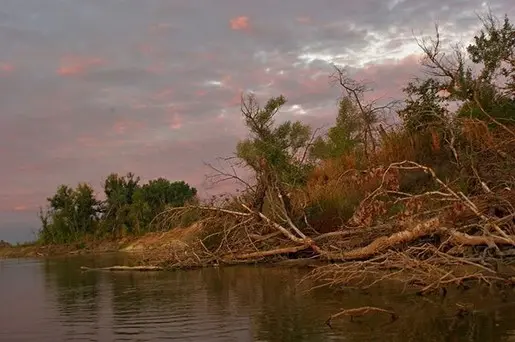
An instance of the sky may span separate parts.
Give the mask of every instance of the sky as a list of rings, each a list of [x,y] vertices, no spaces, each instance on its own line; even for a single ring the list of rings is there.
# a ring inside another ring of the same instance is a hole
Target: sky
[[[100,192],[103,179],[111,172],[123,174],[133,172],[145,181],[159,177],[187,181],[206,195],[216,190],[205,187],[206,163],[233,153],[237,141],[246,136],[239,109],[241,93],[253,92],[262,103],[270,97],[282,94],[289,100],[280,115],[283,120],[300,120],[318,126],[334,123],[339,90],[329,82],[333,64],[347,69],[354,78],[374,84],[373,96],[399,98],[404,84],[419,73],[420,50],[414,38],[434,34],[434,24],[438,22],[444,41],[453,42],[470,40],[479,27],[477,16],[490,9],[497,15],[515,17],[515,2],[508,0],[481,1],[477,0],[259,0],[0,0],[0,239],[16,242],[30,240],[39,227],[36,211],[60,184],[76,185],[79,181],[89,182]]]

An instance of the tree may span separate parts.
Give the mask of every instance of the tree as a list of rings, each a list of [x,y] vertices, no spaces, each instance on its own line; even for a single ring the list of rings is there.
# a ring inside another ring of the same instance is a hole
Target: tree
[[[448,110],[445,106],[445,98],[439,94],[443,87],[436,79],[431,78],[424,80],[417,80],[413,82],[409,82],[407,87],[402,90],[407,94],[404,108],[398,111],[399,117],[403,120],[405,128],[411,132],[417,132],[424,131],[432,127],[442,127],[447,120]]]
[[[94,191],[90,185],[85,183],[79,183],[77,187],[74,189],[66,185],[59,186],[54,196],[48,198],[49,207],[45,212],[41,209],[39,214],[42,224],[42,229],[39,236],[46,242],[54,242],[61,243],[73,241],[85,234],[92,234],[96,232],[98,218],[99,202],[94,195]]]
[[[392,101],[388,102],[383,105],[378,104],[379,100],[375,99],[366,100],[366,93],[372,90],[368,85],[357,81],[349,77],[344,69],[335,66],[335,72],[332,76],[333,81],[341,87],[341,97],[340,108],[339,115],[349,115],[348,121],[352,118],[352,128],[356,131],[348,133],[354,135],[356,139],[360,144],[365,157],[369,156],[370,152],[375,153],[378,145],[377,141],[378,135],[377,125],[379,117],[388,115],[396,105],[397,101]]]
[[[316,159],[331,159],[342,155],[347,154],[356,149],[357,146],[363,143],[360,133],[362,126],[359,119],[359,114],[355,104],[347,98],[342,98],[339,102],[339,107],[335,125],[328,130],[326,137],[319,136],[315,140],[310,149],[310,155]]]
[[[99,201],[95,197],[93,188],[88,184],[84,183],[80,183],[76,188],[73,194],[74,207],[76,230],[81,233],[95,233],[98,209]]]
[[[183,181],[178,181],[172,182],[163,178],[159,178],[155,180],[151,180],[136,190],[133,197],[133,202],[131,208],[131,213],[136,230],[149,229],[149,225],[152,219],[168,207],[178,207],[183,206],[189,201],[195,198],[197,190]]]
[[[253,95],[249,95],[246,99],[242,99],[242,105],[241,110],[251,137],[237,143],[236,153],[237,157],[244,161],[245,165],[249,167],[255,172],[257,183],[254,199],[253,207],[260,212],[262,211],[265,197],[269,188],[276,188],[284,200],[288,203],[286,187],[302,184],[305,180],[309,167],[305,162],[307,145],[311,137],[311,131],[310,127],[299,122],[286,121],[279,125],[275,125],[275,117],[279,110],[286,102],[286,98],[282,95],[268,100],[265,106],[261,108]]]
[[[474,43],[467,46],[467,51],[472,62],[477,65],[481,65],[482,69],[474,81],[475,87],[472,92],[473,96],[466,101],[459,112],[459,114],[485,119],[486,113],[495,118],[515,119],[515,28],[510,22],[506,15],[502,23],[490,13],[481,18],[484,27],[474,38]],[[497,82],[502,79],[501,83]]]
[[[491,121],[497,124],[499,118],[515,118],[515,29],[506,16],[502,25],[491,13],[481,18],[484,27],[474,38],[474,42],[467,47],[465,52],[458,46],[453,47],[449,53],[442,49],[439,30],[436,26],[436,38],[429,41],[418,42],[424,54],[422,62],[427,78],[410,84],[405,90],[409,97],[404,110],[400,113],[408,127],[413,128],[431,125],[443,118],[447,112],[444,105],[455,101],[461,106],[457,112],[460,117],[465,115]],[[440,97],[441,92],[447,92],[445,99]]]
[[[103,216],[104,226],[114,232],[117,231],[120,233],[124,230],[130,232],[132,228],[129,216],[130,212],[130,208],[133,202],[133,196],[139,187],[140,178],[129,172],[126,176],[120,176],[117,174],[113,173],[108,176],[104,182],[104,191],[106,198],[103,207]]]
[[[44,229],[40,232],[40,236],[43,241],[47,243],[63,243],[74,239],[77,233],[73,224],[74,211],[73,194],[73,189],[66,185],[60,185],[57,189],[56,193],[51,197],[47,198],[49,205],[45,213],[41,210],[40,217],[41,221]]]
[[[505,95],[513,98],[515,95],[515,28],[510,22],[506,14],[504,18],[502,25],[499,21],[492,13],[488,13],[487,15],[481,18],[483,24],[483,28],[478,35],[474,36],[474,43],[467,46],[467,51],[473,63],[478,64],[482,64],[483,68],[478,78],[485,83],[491,84],[497,77],[501,76],[506,77],[505,86],[501,88]]]

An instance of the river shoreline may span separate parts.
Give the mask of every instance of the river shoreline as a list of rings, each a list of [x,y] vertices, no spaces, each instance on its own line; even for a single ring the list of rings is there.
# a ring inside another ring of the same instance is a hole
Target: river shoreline
[[[42,258],[56,256],[78,255],[93,254],[93,255],[121,251],[127,242],[121,241],[97,241],[93,242],[82,242],[70,244],[48,245],[43,245],[36,243],[31,243],[20,245],[6,246],[0,247],[0,259],[33,258]]]
[[[5,259],[40,258],[86,255],[100,256],[112,253],[127,253],[135,256],[136,260],[144,260],[145,251],[164,247],[155,243],[155,239],[163,236],[163,234],[150,233],[139,237],[134,237],[117,240],[109,240],[87,241],[69,244],[51,245],[44,245],[36,243],[26,243],[22,245],[0,246],[0,260]],[[282,260],[255,262],[263,267],[270,266],[293,267],[300,267],[313,268],[317,266],[327,265],[327,263],[316,259],[305,258],[292,259],[288,258]],[[133,270],[139,271],[141,267],[157,267],[160,269],[167,269],[152,265],[143,265],[141,266],[135,266]],[[217,263],[208,265],[200,265],[188,268],[217,267]],[[228,264],[223,266],[237,265],[240,263]],[[113,270],[120,266],[115,265]],[[122,270],[132,270],[128,268]]]
[[[131,259],[130,265],[109,265],[94,270],[123,272],[132,271],[186,269],[253,264],[262,267],[311,268],[310,277],[316,282],[338,288],[351,286],[364,287],[379,282],[399,282],[416,292],[423,294],[454,287],[463,288],[473,287],[478,281],[492,285],[497,282],[501,287],[512,289],[515,285],[515,265],[513,260],[488,257],[479,263],[469,258],[465,264],[455,263],[439,269],[433,269],[451,276],[446,281],[430,279],[436,276],[424,269],[424,263],[417,266],[397,264],[370,271],[366,269],[371,263],[367,260],[346,260],[335,261],[296,253],[279,256],[262,257],[251,260],[213,257],[201,260],[202,252],[199,242],[206,233],[200,225],[194,224],[188,227],[176,228],[168,231],[148,233],[142,235],[125,237],[118,239],[89,239],[69,244],[42,245],[37,243],[12,246],[6,245],[0,246],[0,259],[41,258],[91,255],[96,256],[112,253],[126,253]],[[487,268],[487,263],[494,263],[496,268]]]
[[[13,258],[30,258],[73,255],[91,255],[115,252],[138,252],[145,254],[147,251],[153,253],[159,251],[182,248],[188,243],[193,240],[198,239],[198,230],[195,225],[183,228],[176,228],[168,231],[160,232],[152,232],[139,235],[133,235],[112,239],[86,237],[76,242],[65,244],[42,244],[37,242],[18,245],[0,245],[0,259]]]

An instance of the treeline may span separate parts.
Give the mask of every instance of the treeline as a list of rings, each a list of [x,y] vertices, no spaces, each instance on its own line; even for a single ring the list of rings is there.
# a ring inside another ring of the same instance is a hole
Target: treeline
[[[166,208],[182,206],[196,201],[197,190],[183,181],[172,182],[163,178],[152,180],[144,184],[140,184],[140,178],[131,173],[123,176],[113,173],[108,176],[103,184],[104,201],[96,198],[94,190],[90,184],[80,183],[74,188],[67,185],[60,185],[52,197],[47,198],[48,208],[39,210],[42,227],[39,233],[39,240],[44,243],[66,243],[80,240],[86,237],[109,238],[121,237],[127,234],[139,234],[160,229],[159,225],[152,224],[152,220]]]

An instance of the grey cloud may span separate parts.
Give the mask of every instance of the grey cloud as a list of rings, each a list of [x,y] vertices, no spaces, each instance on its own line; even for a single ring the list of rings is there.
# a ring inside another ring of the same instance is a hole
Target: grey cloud
[[[125,68],[116,68],[104,70],[96,70],[86,73],[81,79],[92,82],[100,83],[107,86],[112,85],[128,84],[130,85],[151,82],[157,78],[155,74],[153,74],[146,70],[142,68],[136,67],[127,67]]]

